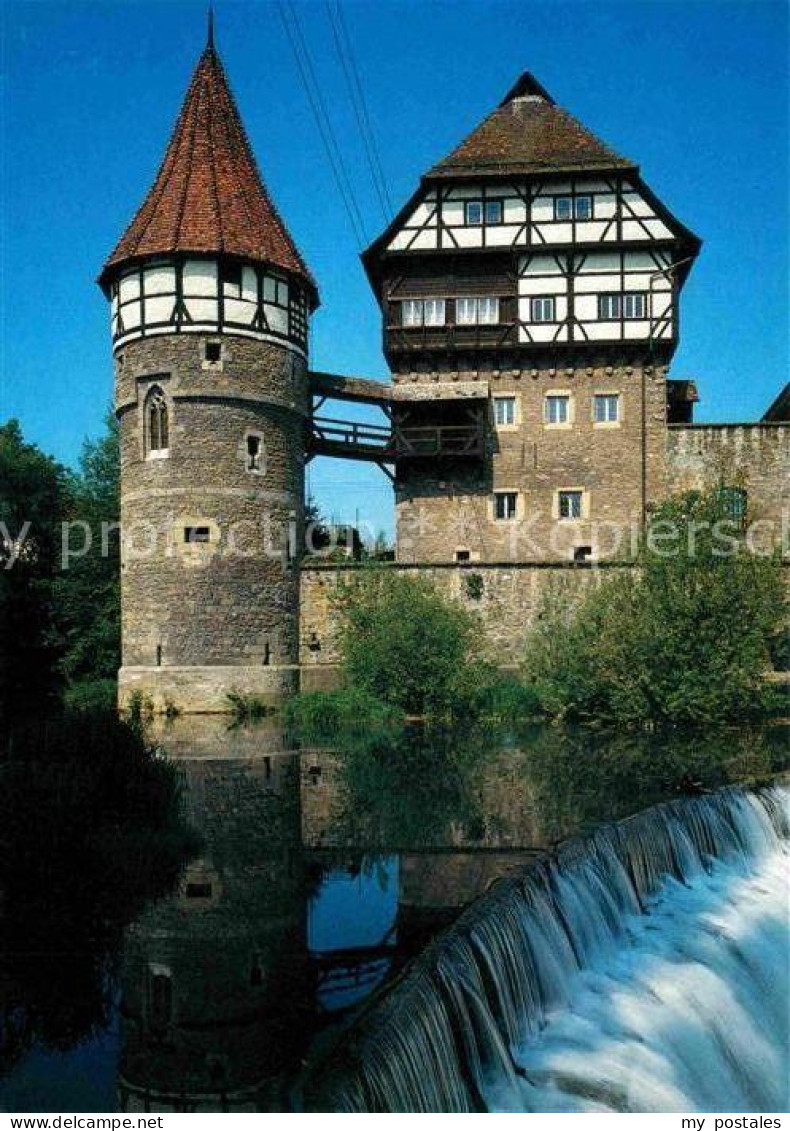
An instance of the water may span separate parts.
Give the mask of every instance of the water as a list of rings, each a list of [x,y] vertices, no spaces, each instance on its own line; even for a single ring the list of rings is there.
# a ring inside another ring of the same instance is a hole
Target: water
[[[734,790],[659,807],[565,847],[539,865],[504,882],[472,907],[380,1005],[370,1010],[316,1087],[315,1102],[345,1111],[738,1112],[786,1110],[790,1100],[788,1023],[790,942],[787,869],[790,789],[778,787],[753,794]]]
[[[567,1084],[586,1035],[603,1028],[612,1046],[596,1045],[602,1071],[623,1084],[618,1062],[637,1063],[615,1018],[638,1014],[640,995],[630,1005],[628,970],[605,965],[627,939],[636,964],[660,986],[664,953],[643,924],[673,913],[679,928],[685,914],[716,916],[729,896],[733,913],[743,907],[744,931],[757,929],[757,909],[771,874],[758,884],[753,864],[727,881],[704,871],[692,887],[652,894],[662,867],[676,864],[661,838],[639,854],[642,871],[633,881],[640,899],[657,900],[647,920],[638,906],[584,904],[584,888],[564,893],[584,929],[549,960],[541,975],[556,994],[542,1002],[542,1025],[524,1031],[520,1021],[535,1005],[528,969],[513,969],[508,992],[491,1009],[491,979],[504,963],[478,964],[479,946],[513,948],[513,907],[494,880],[523,873],[547,846],[670,797],[743,779],[768,779],[786,764],[787,745],[781,734],[728,734],[724,741],[616,739],[546,729],[509,736],[411,733],[402,740],[345,741],[342,750],[310,749],[294,752],[274,727],[228,731],[221,720],[182,719],[160,739],[183,770],[187,819],[200,841],[168,896],[155,889],[171,882],[166,859],[146,901],[135,857],[124,863],[136,880],[134,900],[127,898],[125,869],[95,868],[84,858],[72,881],[36,872],[15,923],[0,920],[0,1111],[289,1110],[317,1104],[316,1094],[330,1086],[342,1107],[362,1063],[351,1056],[364,1038],[384,1080],[410,1058],[430,1094],[392,1102],[443,1111],[475,1107],[570,1110],[589,1101]],[[477,898],[496,903],[497,914],[476,919],[476,939],[457,936],[442,953],[443,1010],[435,1013],[430,988],[420,982],[422,1034],[391,1026],[393,1049],[371,1042],[366,1000],[390,983],[415,981],[404,969]],[[446,1035],[452,1006],[474,1035],[461,1058]],[[765,902],[766,952],[774,945],[772,985],[776,994],[779,943]],[[715,964],[712,951],[699,952],[701,989]],[[592,959],[569,979],[578,946]],[[536,906],[534,943],[549,921]],[[699,905],[683,909],[682,896],[696,891]],[[668,1060],[659,1075],[671,1096]],[[606,1011],[608,985],[619,1012]],[[603,945],[616,922],[618,943]],[[646,1060],[641,1087],[652,1078]]]

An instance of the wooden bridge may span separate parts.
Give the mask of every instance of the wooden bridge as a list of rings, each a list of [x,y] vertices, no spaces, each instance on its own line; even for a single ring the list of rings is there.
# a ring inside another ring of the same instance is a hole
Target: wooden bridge
[[[388,465],[408,459],[481,458],[485,453],[487,384],[479,382],[417,390],[409,386],[396,386],[364,378],[313,372],[309,375],[313,402],[307,444],[308,456],[322,455],[377,463],[392,478]],[[373,405],[381,409],[387,424],[376,424],[317,415],[327,400]],[[409,420],[418,401],[423,405],[432,405],[436,402],[463,403],[468,423],[447,422],[411,424]]]

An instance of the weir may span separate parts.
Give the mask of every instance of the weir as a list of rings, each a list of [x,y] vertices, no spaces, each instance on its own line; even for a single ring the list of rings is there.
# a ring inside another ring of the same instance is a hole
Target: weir
[[[731,788],[710,795],[663,804],[564,844],[521,873],[498,882],[414,963],[378,1002],[369,1007],[307,1087],[306,1098],[311,1109],[362,1112],[589,1111],[782,1111],[787,1105],[788,1014],[787,855],[790,832],[790,789],[777,785],[752,792]]]

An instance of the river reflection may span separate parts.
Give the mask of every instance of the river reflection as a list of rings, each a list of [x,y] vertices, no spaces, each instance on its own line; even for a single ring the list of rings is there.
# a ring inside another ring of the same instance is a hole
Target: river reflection
[[[135,914],[117,939],[100,981],[105,1007],[86,1028],[78,1025],[55,1046],[36,1043],[7,1064],[0,1086],[1,1110],[109,1110],[111,1103],[126,1111],[278,1111],[299,1108],[303,1071],[338,1039],[362,1002],[498,877],[528,862],[535,851],[572,834],[678,794],[702,791],[735,780],[762,780],[787,767],[788,749],[785,732],[721,732],[712,739],[616,737],[537,727],[512,735],[413,731],[403,736],[346,738],[338,748],[305,747],[297,751],[274,725],[229,730],[224,719],[178,719],[156,737],[183,770],[186,817],[200,845],[184,864],[175,889]],[[73,917],[66,889],[58,893],[63,936],[45,941],[31,922],[29,962],[39,963],[59,989],[48,998],[62,1010],[63,987],[72,987],[74,1013],[80,1009]],[[9,1019],[25,1011],[25,986],[9,976],[9,961],[0,961],[0,994],[5,996],[6,1044]],[[40,1028],[48,1000],[35,980]],[[82,966],[89,941],[79,938]]]

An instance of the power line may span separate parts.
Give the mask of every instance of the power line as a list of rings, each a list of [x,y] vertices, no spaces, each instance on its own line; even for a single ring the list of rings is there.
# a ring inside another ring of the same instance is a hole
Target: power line
[[[340,149],[336,140],[306,42],[295,10],[291,2],[286,8],[285,0],[278,0],[278,11],[295,59],[302,83],[306,93],[338,188],[360,249],[367,241],[364,225]],[[289,24],[288,14],[293,25]]]
[[[393,211],[391,202],[367,108],[366,101],[347,28],[340,5],[340,0],[336,0],[336,12],[332,10],[331,0],[326,0],[326,8],[335,43],[336,50],[341,63],[354,113],[365,150],[372,181],[381,209],[385,223],[388,223]]]

